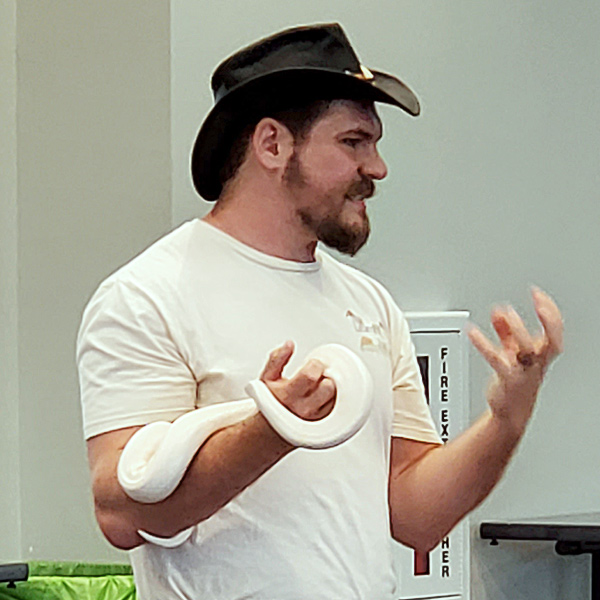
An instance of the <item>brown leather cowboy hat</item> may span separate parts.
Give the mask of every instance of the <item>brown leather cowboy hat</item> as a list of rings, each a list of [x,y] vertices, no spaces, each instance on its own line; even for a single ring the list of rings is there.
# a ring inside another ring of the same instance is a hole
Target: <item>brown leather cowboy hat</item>
[[[211,82],[215,103],[199,130],[191,157],[192,180],[196,190],[205,199],[211,201],[219,199],[222,189],[219,172],[227,157],[232,142],[249,121],[250,115],[263,117],[275,107],[286,108],[286,103],[295,106],[315,100],[345,98],[379,101],[397,106],[415,117],[420,113],[418,98],[403,82],[391,75],[368,69],[361,64],[340,25],[335,23],[297,27],[280,32],[259,41],[237,52],[222,62],[214,72]]]

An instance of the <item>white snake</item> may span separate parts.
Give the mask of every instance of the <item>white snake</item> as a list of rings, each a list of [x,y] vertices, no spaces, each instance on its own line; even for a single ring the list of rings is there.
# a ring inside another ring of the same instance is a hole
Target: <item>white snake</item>
[[[346,347],[338,344],[329,344],[315,348],[305,360],[316,359],[325,365],[324,375],[334,381],[337,391],[336,402],[330,414],[318,421],[308,421],[295,415],[275,398],[265,383],[258,379],[250,382],[245,389],[250,398],[202,407],[185,414],[172,422],[155,422],[145,426],[134,434],[124,448],[118,466],[118,481],[127,495],[140,503],[154,503],[162,501],[174,492],[199,448],[212,433],[254,415],[260,410],[275,431],[294,446],[315,449],[329,448],[341,444],[357,433],[367,420],[372,404],[372,380],[368,370],[360,358]],[[174,547],[183,543],[191,535],[192,527],[171,538],[159,538],[142,531],[138,533],[148,541],[167,547]]]

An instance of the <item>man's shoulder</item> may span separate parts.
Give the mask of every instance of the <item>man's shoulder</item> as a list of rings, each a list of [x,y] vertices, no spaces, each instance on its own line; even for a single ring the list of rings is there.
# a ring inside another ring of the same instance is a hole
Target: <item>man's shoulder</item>
[[[152,296],[158,293],[165,293],[171,288],[176,288],[181,277],[181,270],[186,262],[190,241],[194,228],[194,221],[188,221],[162,236],[126,263],[118,268],[102,281],[94,293],[93,297],[105,295],[118,288],[133,290]]]

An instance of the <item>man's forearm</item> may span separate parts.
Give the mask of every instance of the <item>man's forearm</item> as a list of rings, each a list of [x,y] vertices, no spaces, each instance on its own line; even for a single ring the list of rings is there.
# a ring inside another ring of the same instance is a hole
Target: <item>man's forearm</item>
[[[294,448],[278,436],[260,413],[242,422],[217,432],[208,439],[196,455],[180,484],[173,494],[163,501],[155,504],[144,504],[133,501],[122,490],[116,478],[116,467],[120,453],[107,454],[97,447],[98,460],[90,462],[94,465],[92,472],[97,519],[103,532],[109,541],[119,548],[129,549],[143,542],[136,531],[142,530],[160,537],[169,537],[209,517],[257,479]]]
[[[494,346],[481,331],[473,326],[468,332],[469,338],[494,371],[487,395],[490,410],[457,439],[444,447],[418,448],[418,443],[400,439],[393,439],[390,478],[390,515],[393,534],[397,539],[419,549],[428,550],[435,546],[457,522],[484,499],[498,481],[524,432],[535,405],[539,390],[551,361],[563,350],[563,325],[561,313],[552,299],[538,288],[533,288],[532,293],[535,310],[544,330],[539,335],[531,336],[520,317],[512,307],[496,308],[492,313],[492,323],[500,341],[500,346]]]
[[[392,533],[396,539],[420,550],[428,551],[437,545],[450,530],[470,511],[483,501],[500,478],[523,433],[488,412],[459,437],[446,445],[431,449],[418,460],[401,471],[391,472],[389,490]]]

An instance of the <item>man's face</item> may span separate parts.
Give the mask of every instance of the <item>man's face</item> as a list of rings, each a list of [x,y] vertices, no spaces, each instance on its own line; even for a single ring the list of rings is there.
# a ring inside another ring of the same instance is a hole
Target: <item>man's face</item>
[[[370,231],[369,221],[366,212],[365,199],[370,198],[375,192],[374,180],[383,179],[387,173],[385,164],[377,152],[376,144],[382,135],[381,123],[372,105],[348,101],[338,101],[313,125],[305,140],[298,145],[288,163],[285,175],[285,183],[295,206],[296,214],[316,238],[328,246],[353,256],[366,242]]]

